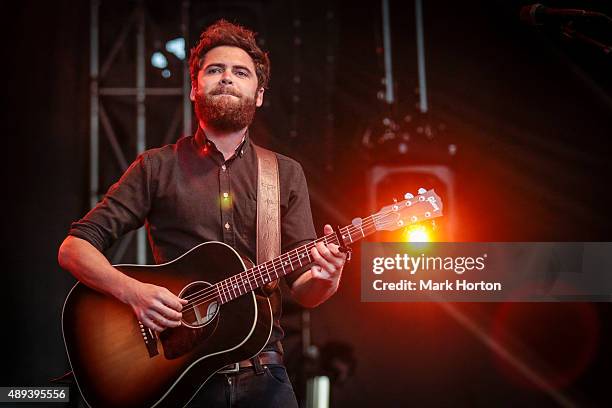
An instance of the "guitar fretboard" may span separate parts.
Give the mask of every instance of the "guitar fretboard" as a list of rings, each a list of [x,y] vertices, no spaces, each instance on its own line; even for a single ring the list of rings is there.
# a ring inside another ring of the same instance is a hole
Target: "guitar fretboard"
[[[332,233],[317,239],[309,243],[296,248],[283,254],[278,257],[221,281],[214,286],[217,291],[217,299],[220,304],[226,303],[295,271],[311,265],[314,261],[310,252],[317,242],[340,245],[335,233]],[[376,230],[374,215],[363,219],[359,225],[349,225],[339,229],[344,244],[349,245],[375,232]]]

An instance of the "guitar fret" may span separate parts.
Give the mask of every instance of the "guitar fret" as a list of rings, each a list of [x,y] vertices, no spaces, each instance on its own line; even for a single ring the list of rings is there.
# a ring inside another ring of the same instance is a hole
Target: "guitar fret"
[[[295,254],[296,254],[295,257],[297,259],[293,259],[294,257],[292,256],[292,269],[295,270],[299,269],[300,267],[299,254],[296,247]],[[298,262],[296,265],[295,260],[298,260]]]
[[[279,277],[276,266],[274,264],[274,259],[270,262],[272,262],[272,266],[275,274],[276,275],[276,279],[279,279]]]
[[[241,295],[240,286],[239,277],[238,275],[234,275],[234,282],[235,280],[234,288],[237,292],[238,293],[237,297],[239,297]]]
[[[233,296],[231,292],[231,276],[227,281],[226,290],[225,288],[227,297],[228,295],[229,300],[232,300],[233,298]]]
[[[230,301],[229,294],[227,288],[227,279],[226,279],[221,282],[222,286],[221,289],[226,302]]]
[[[253,289],[253,288],[251,284],[251,280],[249,276],[248,278],[248,271],[247,274],[247,281],[249,285],[251,292]]]
[[[215,285],[217,288],[218,293],[219,291],[220,296],[224,297],[222,298],[222,302],[225,303],[227,302],[227,300],[224,295],[224,291],[218,286],[220,285]]]
[[[248,292],[247,291],[246,284],[244,277],[244,272],[240,274],[240,279],[241,277],[242,284],[244,288],[244,293]]]
[[[348,237],[351,243],[353,243],[352,236],[351,232],[350,234],[350,229],[347,228]],[[345,239],[346,237],[346,235],[342,235],[342,238]]]
[[[332,235],[328,237],[330,241],[328,243],[327,239],[325,240],[326,244],[332,243],[330,244],[340,245],[340,241],[339,243],[336,235]]]
[[[236,295],[236,290],[237,284],[233,282],[232,283],[232,289],[234,293],[236,299],[239,295]],[[235,276],[233,276],[234,281],[237,281]]]
[[[220,282],[220,289],[222,294],[224,298],[224,303],[226,303],[229,301],[227,296],[226,287],[225,289],[226,283],[225,285],[226,280],[224,280]]]
[[[265,267],[266,275],[268,276],[263,278],[264,283],[267,283],[270,279],[270,275],[268,269],[267,262],[262,265]]]
[[[267,262],[270,263],[270,267],[269,271],[270,280],[272,281],[279,277],[277,275],[276,277],[276,273],[274,265],[274,261],[273,259],[270,261]],[[275,279],[272,275],[273,272],[275,274],[276,278]]]
[[[299,253],[297,247],[295,250],[300,266],[301,268],[302,266],[302,265]]]
[[[284,267],[284,263],[281,255],[280,259],[280,263],[283,271],[283,275],[286,275],[287,273]]]

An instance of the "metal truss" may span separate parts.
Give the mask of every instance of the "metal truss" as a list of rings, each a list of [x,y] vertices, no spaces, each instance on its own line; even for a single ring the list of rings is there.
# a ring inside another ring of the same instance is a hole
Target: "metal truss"
[[[146,87],[146,68],[147,54],[145,39],[145,30],[147,21],[144,0],[135,2],[135,6],[119,33],[109,52],[101,58],[99,37],[101,0],[90,0],[90,23],[90,160],[89,199],[90,207],[94,207],[101,197],[100,184],[100,138],[101,134],[106,138],[122,171],[126,170],[131,159],[127,158],[105,107],[113,103],[113,96],[133,96],[136,107],[136,140],[137,154],[144,152],[147,147],[146,113],[147,115],[146,102],[148,96],[182,96],[182,101],[178,106],[165,134],[164,143],[170,143],[177,135],[178,128],[182,119],[183,134],[191,134],[191,124],[190,79],[187,58],[183,58],[183,67],[182,71],[183,87]],[[125,45],[134,30],[136,34],[136,83],[127,87],[104,87],[100,84],[107,76],[119,52]],[[113,256],[113,263],[119,262],[136,234],[136,245],[137,263],[146,264],[147,252],[146,233],[143,227],[122,237]],[[189,42],[189,15],[190,1],[183,0],[177,8],[177,13],[181,13],[181,30],[186,46]]]

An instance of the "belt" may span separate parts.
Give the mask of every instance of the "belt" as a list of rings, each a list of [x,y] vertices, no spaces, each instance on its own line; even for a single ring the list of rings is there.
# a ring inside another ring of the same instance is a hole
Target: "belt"
[[[236,373],[242,368],[254,367],[271,364],[283,364],[282,354],[275,351],[264,351],[252,358],[228,365],[224,367],[216,373],[223,374]]]

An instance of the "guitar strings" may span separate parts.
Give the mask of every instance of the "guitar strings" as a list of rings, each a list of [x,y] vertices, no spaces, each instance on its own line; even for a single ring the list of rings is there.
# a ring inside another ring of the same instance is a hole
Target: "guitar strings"
[[[267,271],[263,272],[261,270],[261,266],[265,266],[266,264],[271,263],[275,273],[277,275],[276,271],[277,267],[274,264],[274,259],[243,272],[246,273],[245,277],[248,277],[250,284],[250,278],[253,277],[256,279],[265,275],[263,274],[267,274],[269,279],[271,275],[266,265],[265,270]],[[233,277],[228,278],[216,284],[219,288],[223,289],[223,293],[232,296],[232,292],[236,292],[232,279],[238,281],[237,274]],[[197,300],[201,300],[203,296],[210,294],[215,291],[214,288],[210,287],[190,295],[190,297],[185,297],[185,299]],[[323,237],[319,238],[312,242],[304,245],[305,249],[310,249],[314,247],[317,242],[326,241],[328,238],[336,241],[330,243],[337,243],[336,237],[334,234],[330,234]],[[299,247],[289,252],[288,258],[292,266],[295,260],[299,260],[304,257],[299,255]],[[348,226],[341,229],[341,232],[346,229],[348,233],[352,234],[352,233],[360,229],[358,227]],[[369,220],[364,224],[367,228],[374,223]],[[349,228],[354,227],[354,230],[351,232]],[[242,286],[247,287],[243,280]],[[295,255],[291,254],[296,251]],[[313,263],[312,261],[307,264]],[[201,292],[207,292],[204,294]],[[256,285],[258,283],[255,281]],[[281,277],[277,277],[277,279]],[[188,306],[189,304],[185,305]],[[309,257],[310,260],[310,254]]]
[[[215,285],[189,295],[183,298],[191,301],[184,307],[194,307],[202,304],[202,302],[193,304],[192,302],[199,301],[205,302],[221,295],[221,291],[226,297],[235,296],[236,291],[241,292],[239,286],[243,286],[246,290],[247,283],[253,291],[253,286],[250,281],[254,280],[257,288],[257,278],[263,278],[265,274],[271,282],[280,278],[277,272],[278,266],[275,265],[275,260],[273,259],[234,276],[225,279],[219,282]],[[287,259],[292,268],[294,263],[300,262],[303,257],[299,255],[299,247],[289,252]],[[304,250],[313,248],[317,242],[337,243],[337,241],[327,242],[327,239],[334,240],[335,236],[330,234],[304,245]],[[271,279],[272,274],[266,265],[270,263],[277,278]],[[242,283],[238,283],[238,276],[243,274]],[[311,261],[304,265],[308,265],[313,262]],[[237,283],[232,283],[234,279]]]
[[[237,276],[228,278],[216,284],[215,287],[209,287],[193,294],[192,295],[191,302],[184,306],[189,307],[195,312],[195,307],[213,299],[221,297],[221,291],[227,297],[235,296],[232,300],[246,293],[241,293],[240,285],[230,286],[234,284],[230,281],[234,278],[237,282]],[[394,211],[388,211],[388,212],[367,217],[361,227],[349,226],[340,229],[341,233],[345,228],[352,237],[352,233],[363,229],[364,224],[367,228],[377,221],[375,217],[382,217]],[[247,272],[246,276],[255,277],[255,278],[264,276],[264,272],[259,271],[259,274],[255,270],[260,270],[261,265],[271,262],[274,269],[274,260],[272,260],[244,272]],[[335,238],[335,235],[331,234],[320,238],[304,246],[306,247],[310,246],[312,248],[316,242],[325,241],[328,237]],[[300,259],[297,249],[290,252],[296,251],[297,259]],[[242,287],[243,285],[246,291],[246,285],[243,278]],[[291,263],[295,262],[292,259],[293,255],[289,257]],[[190,303],[198,299],[199,303]],[[271,272],[267,271],[268,279]],[[236,296],[236,289],[237,288],[239,295]],[[253,290],[249,280],[249,286],[251,287],[251,291]],[[214,294],[216,288],[217,294]],[[198,294],[195,298],[192,296]],[[350,231],[352,227],[354,231]],[[223,290],[219,290],[220,287]],[[226,283],[222,282],[229,281]]]
[[[238,281],[238,275],[233,277],[227,278],[213,286],[193,293],[186,297],[190,301],[184,308],[190,308],[195,311],[195,307],[221,296],[222,291],[226,298],[233,296],[237,297],[243,295],[239,286],[241,284],[233,284],[232,279]],[[277,267],[274,264],[274,259],[243,272],[252,291],[251,278],[255,278],[255,282],[257,287],[257,278],[263,277],[265,272],[269,279],[271,275],[266,264],[270,263],[278,279]],[[352,236],[352,233],[370,227],[376,222],[378,218],[385,216],[394,211],[389,211],[382,214],[376,214],[366,218],[359,228],[352,225],[340,229],[341,233],[345,230]],[[327,243],[328,238],[335,240],[331,243],[338,243],[335,234],[329,234],[305,245],[304,248],[309,250],[314,247],[317,242],[325,241]],[[297,248],[290,252],[289,261],[292,266],[295,261],[301,259]],[[242,282],[242,286],[246,289],[245,279],[243,277]],[[266,272],[261,271],[261,265],[265,266]],[[292,256],[291,252],[297,252]],[[236,296],[237,291],[240,295]]]
[[[211,287],[205,289],[199,292],[195,292],[199,295],[195,299],[192,293],[191,301],[185,307],[195,309],[195,307],[210,300],[221,296],[221,291],[224,293],[225,297],[235,296],[235,298],[244,294],[237,285],[237,290],[234,286],[230,287],[230,285],[234,285],[230,280],[238,278],[230,277],[218,283],[217,288]],[[250,284],[250,280],[253,276],[257,287],[257,278],[263,277],[265,273],[266,273],[270,279],[271,274],[266,266],[267,272],[261,272],[261,266],[248,270],[246,275],[252,291],[252,285]],[[327,241],[328,238],[337,242],[335,235],[330,234],[305,245],[304,248],[310,250],[316,242]],[[289,253],[296,252],[296,255],[289,255],[289,261],[293,266],[294,261],[300,259],[298,248],[297,248]],[[276,274],[276,268],[274,265],[274,260],[267,262],[261,265],[271,262]],[[344,227],[341,231],[346,230],[351,234],[350,227]],[[246,284],[243,279],[242,285],[246,290]],[[236,291],[241,295],[236,296]],[[356,227],[354,231],[359,230]],[[216,294],[213,292],[219,292]],[[199,301],[196,303],[192,302]]]
[[[236,276],[228,278],[216,284],[215,287],[209,287],[193,294],[192,295],[191,302],[184,306],[189,307],[195,312],[195,307],[220,296],[222,291],[226,298],[227,297],[235,296],[232,300],[246,293],[240,293],[241,290],[238,285],[234,285],[231,281],[233,279],[238,280],[237,275]],[[391,211],[384,213],[375,214],[366,218],[359,228],[352,225],[340,229],[341,233],[345,228],[352,237],[352,232],[363,230],[363,226],[369,227],[377,221],[376,217],[382,217],[394,211]],[[248,281],[252,292],[253,288],[250,284],[250,277],[263,277],[264,273],[260,271],[261,266],[271,262],[276,274],[276,268],[274,265],[274,260],[271,260],[259,265],[255,268],[245,271],[249,281]],[[314,248],[314,244],[321,241],[325,241],[329,237],[335,238],[335,235],[330,234],[320,238],[304,246]],[[299,252],[295,249],[290,252],[296,251],[297,259],[300,260]],[[270,273],[266,267],[266,272],[269,279]],[[292,255],[288,257],[293,265]],[[238,288],[239,295],[236,297],[236,288]],[[243,278],[243,285],[246,291],[246,285]],[[197,300],[201,302],[196,303],[190,303]],[[256,268],[260,273],[255,272]],[[216,288],[217,294],[214,294]],[[257,281],[255,280],[256,285],[257,287]],[[196,298],[192,296],[197,295]]]

